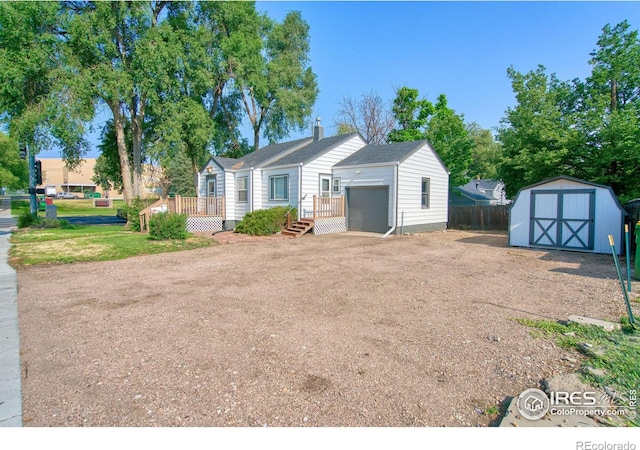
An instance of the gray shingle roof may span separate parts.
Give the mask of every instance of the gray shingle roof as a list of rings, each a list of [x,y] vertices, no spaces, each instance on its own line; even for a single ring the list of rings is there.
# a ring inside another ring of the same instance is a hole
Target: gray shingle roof
[[[420,140],[405,142],[379,145],[373,144],[368,144],[358,151],[336,164],[334,167],[381,163],[402,162],[417,150],[428,144],[428,140]]]
[[[236,162],[229,168],[234,169],[257,167],[269,160],[276,157],[280,154],[285,153],[307,143],[312,142],[312,138],[308,137],[292,141],[283,143],[268,145],[259,149],[240,158],[234,161]]]
[[[238,161],[237,159],[224,157],[215,156],[215,157],[211,158],[216,162],[224,169],[228,169],[232,167]]]
[[[307,162],[314,159],[334,147],[349,140],[358,135],[358,132],[345,135],[340,135],[321,139],[317,141],[313,141],[302,147],[284,156],[269,164],[267,167],[290,165],[294,165]]]

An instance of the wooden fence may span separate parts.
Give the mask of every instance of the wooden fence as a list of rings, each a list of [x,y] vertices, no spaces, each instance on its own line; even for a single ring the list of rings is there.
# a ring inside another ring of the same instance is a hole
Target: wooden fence
[[[494,231],[508,231],[509,215],[509,205],[497,205],[495,206],[449,206],[448,217],[448,228],[469,230]]]

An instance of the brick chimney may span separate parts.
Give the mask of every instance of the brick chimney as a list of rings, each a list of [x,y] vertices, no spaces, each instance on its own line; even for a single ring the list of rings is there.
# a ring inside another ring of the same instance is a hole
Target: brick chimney
[[[319,117],[317,118],[316,119],[316,123],[313,129],[313,140],[316,141],[323,139],[324,135],[324,131],[322,126],[320,124],[321,118]]]

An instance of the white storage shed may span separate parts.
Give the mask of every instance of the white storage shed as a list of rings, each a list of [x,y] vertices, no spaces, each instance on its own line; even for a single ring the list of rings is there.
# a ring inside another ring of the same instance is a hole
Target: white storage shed
[[[520,189],[513,202],[509,214],[509,244],[513,246],[536,247],[597,253],[612,254],[608,236],[613,235],[618,255],[624,247],[623,232],[625,213],[610,187],[566,176],[558,176]]]

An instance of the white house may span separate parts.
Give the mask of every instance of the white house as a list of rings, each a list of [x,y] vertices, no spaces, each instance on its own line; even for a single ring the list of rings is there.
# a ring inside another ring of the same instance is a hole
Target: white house
[[[358,133],[324,138],[322,128],[317,124],[314,128],[314,136],[294,141],[266,146],[238,159],[212,157],[199,173],[199,199],[216,198],[224,207],[202,206],[201,210],[215,209],[223,218],[224,228],[231,229],[250,211],[288,205],[298,208],[297,228],[305,231],[312,228],[315,234],[320,234],[352,230],[374,231],[379,233],[441,229],[446,227],[447,213],[448,173],[441,160],[426,141],[420,141],[383,145],[367,145]],[[223,221],[217,221],[213,230],[223,229]]]
[[[513,246],[534,247],[612,254],[608,236],[612,235],[616,244],[616,250],[620,254],[623,247],[623,230],[625,213],[610,187],[589,182],[566,176],[558,176],[520,189],[513,201],[509,214],[509,244]]]
[[[426,140],[381,145],[368,145],[333,167],[333,174],[346,198],[346,218],[348,230],[369,231],[382,233],[393,232],[413,232],[446,229],[448,209],[449,174],[444,164]]]

